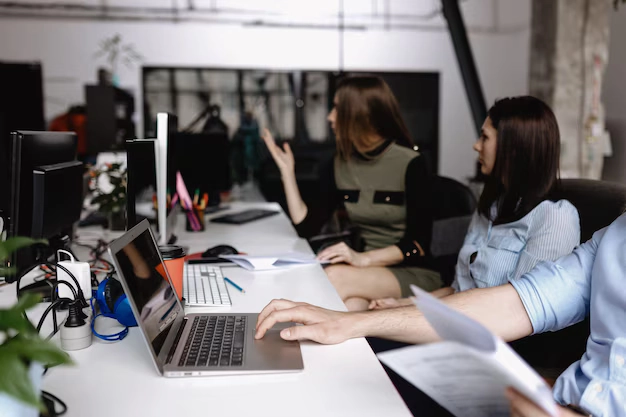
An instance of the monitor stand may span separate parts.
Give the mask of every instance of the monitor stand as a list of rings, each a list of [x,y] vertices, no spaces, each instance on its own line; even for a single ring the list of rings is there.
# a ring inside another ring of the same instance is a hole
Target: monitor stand
[[[35,268],[44,263],[43,261],[51,258],[53,254],[56,254],[59,249],[67,250],[71,251],[69,234],[60,234],[49,239],[49,245],[39,249],[41,250],[35,255],[36,263],[28,269],[21,272],[22,277]],[[18,297],[28,293],[39,295],[41,297],[40,302],[51,302],[53,294],[54,286],[57,282],[57,278],[45,278],[41,280],[19,288]],[[56,260],[51,262],[56,264]]]

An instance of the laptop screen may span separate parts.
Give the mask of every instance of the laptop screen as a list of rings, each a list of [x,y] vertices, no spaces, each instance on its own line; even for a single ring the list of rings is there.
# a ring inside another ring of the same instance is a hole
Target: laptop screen
[[[136,307],[136,318],[143,330],[157,358],[172,326],[179,314],[184,314],[175,292],[169,280],[167,273],[159,255],[157,247],[148,227],[141,228],[145,221],[132,230],[143,229],[135,237],[113,253],[119,272],[126,283],[128,295]]]

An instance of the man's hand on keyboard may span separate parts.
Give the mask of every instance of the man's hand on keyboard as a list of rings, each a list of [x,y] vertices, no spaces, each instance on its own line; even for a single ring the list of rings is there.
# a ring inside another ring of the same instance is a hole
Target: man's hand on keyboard
[[[293,322],[302,323],[302,325],[281,330],[280,337],[286,340],[300,340],[307,339],[324,344],[337,344],[351,338],[362,336],[356,332],[354,324],[355,313],[348,313],[329,310],[308,304],[281,299],[275,299],[263,309],[258,318],[255,339],[261,339],[267,331],[277,323],[286,322]]]

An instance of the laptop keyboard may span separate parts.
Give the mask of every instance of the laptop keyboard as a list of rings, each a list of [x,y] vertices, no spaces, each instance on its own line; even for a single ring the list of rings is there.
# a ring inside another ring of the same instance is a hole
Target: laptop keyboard
[[[244,345],[246,324],[246,316],[196,316],[193,320],[191,330],[185,344],[181,358],[178,365],[189,367],[222,366],[243,366]]]
[[[190,305],[219,306],[231,306],[231,301],[220,267],[216,267],[206,264],[185,264],[185,270],[184,275],[185,279],[183,293],[186,303]]]

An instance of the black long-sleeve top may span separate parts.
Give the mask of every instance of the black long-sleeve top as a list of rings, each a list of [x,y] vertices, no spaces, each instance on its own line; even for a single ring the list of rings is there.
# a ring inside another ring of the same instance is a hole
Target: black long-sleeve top
[[[409,266],[430,267],[432,259],[430,255],[430,246],[432,237],[433,215],[433,209],[431,204],[430,179],[423,157],[416,153],[414,157],[407,163],[404,178],[404,192],[385,191],[384,179],[381,180],[382,190],[375,190],[373,201],[366,204],[395,204],[404,203],[406,207],[405,226],[404,235],[394,244],[402,251],[404,258],[402,265]],[[308,211],[304,220],[295,226],[299,235],[306,238],[314,236],[330,218],[335,210],[340,207],[346,202],[356,202],[359,198],[359,190],[340,190],[337,186],[337,181],[334,161],[330,161],[320,166],[320,188],[319,199],[308,205]],[[375,157],[385,152],[390,142],[387,142],[366,156]],[[425,255],[420,257],[420,251],[417,245],[421,246]],[[389,169],[403,169],[391,165]],[[353,221],[358,226],[359,222]]]

